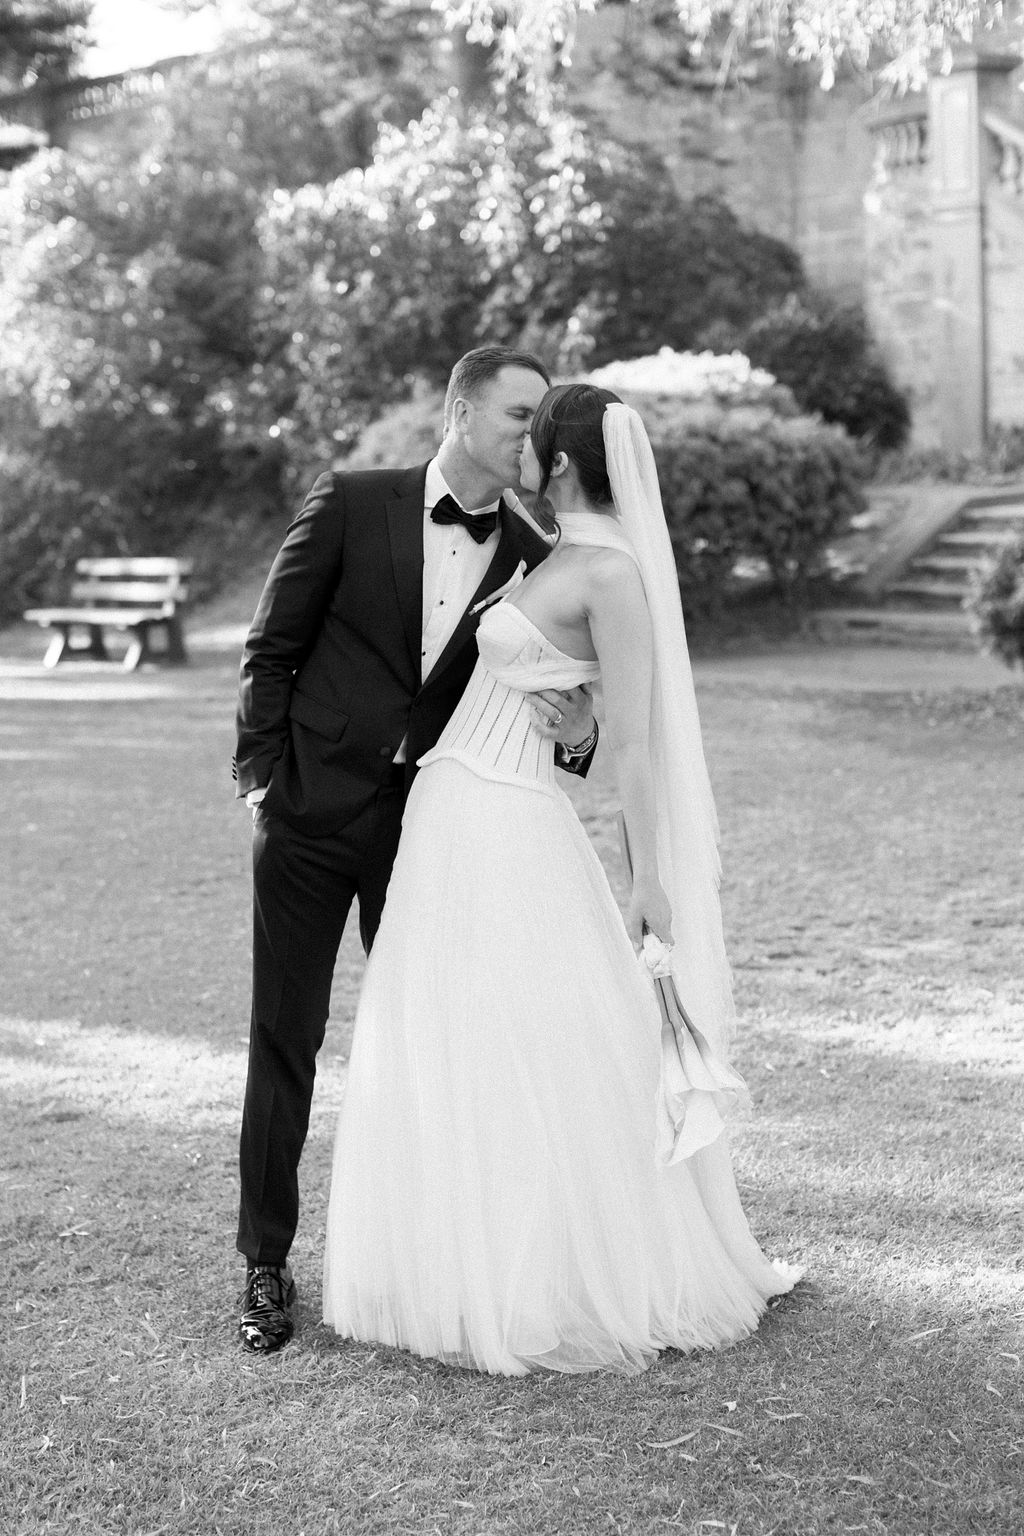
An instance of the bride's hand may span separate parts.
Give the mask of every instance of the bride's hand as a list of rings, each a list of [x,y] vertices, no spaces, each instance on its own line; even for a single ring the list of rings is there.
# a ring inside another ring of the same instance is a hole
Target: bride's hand
[[[673,944],[671,905],[659,881],[635,883],[626,916],[627,931],[635,949],[639,952],[645,927],[667,944]]]

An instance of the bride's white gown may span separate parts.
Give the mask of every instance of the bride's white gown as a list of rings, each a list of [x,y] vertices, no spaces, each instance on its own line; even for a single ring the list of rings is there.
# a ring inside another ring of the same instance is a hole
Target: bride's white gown
[[[413,785],[382,922],[365,973],[335,1151],[325,1257],[324,1318],[341,1336],[381,1342],[488,1372],[641,1370],[665,1347],[714,1349],[754,1330],[769,1298],[792,1287],[799,1272],[769,1263],[751,1234],[737,1195],[725,1138],[672,1167],[657,1166],[654,1149],[661,1021],[652,987],[634,954],[601,864],[568,798],[556,784],[552,745],[533,728],[525,693],[592,681],[599,668],[561,653],[507,600],[485,613],[479,628],[480,661],[458,709]]]

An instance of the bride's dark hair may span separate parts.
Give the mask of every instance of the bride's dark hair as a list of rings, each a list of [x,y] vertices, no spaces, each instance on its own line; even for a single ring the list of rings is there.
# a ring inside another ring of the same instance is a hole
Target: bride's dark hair
[[[556,455],[563,451],[576,468],[583,493],[597,505],[611,505],[612,499],[605,454],[602,418],[607,404],[621,403],[613,392],[584,382],[554,386],[543,397],[533,418],[530,431],[531,440],[541,471],[538,500],[542,500],[548,488]]]

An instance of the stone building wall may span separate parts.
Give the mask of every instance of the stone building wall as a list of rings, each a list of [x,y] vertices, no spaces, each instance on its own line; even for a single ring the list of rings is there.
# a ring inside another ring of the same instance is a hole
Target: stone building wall
[[[876,161],[864,201],[866,254],[864,298],[874,337],[892,373],[911,398],[915,442],[921,447],[937,447],[941,436],[936,397],[937,341],[934,314],[934,286],[931,199],[931,170],[928,162],[926,108],[919,106],[906,111],[878,134]]]
[[[1005,186],[997,180],[989,184],[985,201],[986,236],[985,243],[989,350],[988,361],[988,416],[992,426],[1024,425],[1024,190],[1017,186]]]
[[[840,82],[830,93],[821,91],[812,73],[764,64],[724,90],[698,72],[673,87],[649,65],[620,69],[621,52],[639,23],[631,7],[606,7],[580,17],[571,81],[574,102],[597,116],[620,139],[647,145],[664,157],[683,196],[712,192],[722,196],[742,220],[797,247],[812,280],[835,292],[860,294],[864,283],[865,255],[862,201],[871,173],[873,146],[869,125],[876,111],[867,89],[851,81]]]

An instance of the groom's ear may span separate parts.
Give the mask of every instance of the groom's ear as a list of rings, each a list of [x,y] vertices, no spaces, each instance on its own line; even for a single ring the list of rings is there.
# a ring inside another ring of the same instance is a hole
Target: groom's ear
[[[452,401],[446,428],[449,431],[453,430],[461,431],[467,423],[470,407],[470,402],[463,397],[459,396]]]

